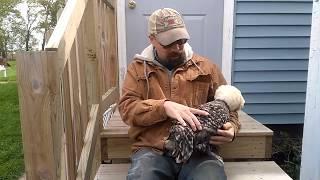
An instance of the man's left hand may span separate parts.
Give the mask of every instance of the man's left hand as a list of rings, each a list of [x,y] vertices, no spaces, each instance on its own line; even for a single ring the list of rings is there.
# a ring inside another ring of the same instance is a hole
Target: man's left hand
[[[227,143],[232,142],[233,138],[235,134],[234,133],[234,128],[231,123],[227,122],[228,123],[225,123],[221,129],[218,129],[217,134],[216,136],[212,136],[210,139],[210,144],[217,145],[219,145]]]

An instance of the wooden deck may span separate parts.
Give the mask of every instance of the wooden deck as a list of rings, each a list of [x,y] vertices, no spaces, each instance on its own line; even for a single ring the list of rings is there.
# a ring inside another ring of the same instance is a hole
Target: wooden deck
[[[242,127],[235,141],[232,143],[221,146],[221,152],[225,161],[234,161],[225,163],[225,170],[229,180],[292,180],[274,161],[265,161],[271,159],[272,141],[273,132],[269,129],[243,112],[239,112],[239,117]],[[107,128],[101,133],[102,159],[108,162],[110,164],[101,164],[95,179],[98,180],[122,180],[126,179],[127,172],[130,165],[129,162],[130,149],[131,141],[128,136],[128,126],[122,122],[121,118],[117,110],[107,124]],[[234,162],[238,160],[242,162]]]
[[[228,180],[293,180],[285,173],[284,173],[282,169],[272,161],[256,161],[252,162],[225,162],[225,168]],[[125,180],[126,178],[127,172],[130,164],[102,164],[99,169],[97,174],[95,180]]]
[[[239,112],[239,118],[242,124],[242,127],[235,141],[232,143],[221,146],[221,151],[222,155],[226,160],[235,159],[267,159],[271,157],[272,141],[272,137],[273,133],[272,131],[243,112]],[[101,132],[102,143],[101,141],[102,151],[102,160],[111,160],[115,161],[119,160],[128,159],[130,154],[130,149],[131,141],[128,136],[128,126],[122,122],[121,118],[118,111],[116,111],[108,123],[108,128]]]

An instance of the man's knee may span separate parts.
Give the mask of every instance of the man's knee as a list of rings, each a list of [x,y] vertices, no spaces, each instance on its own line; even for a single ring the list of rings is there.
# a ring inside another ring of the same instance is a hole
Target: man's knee
[[[147,171],[151,169],[147,168],[151,166],[156,155],[155,153],[148,149],[141,149],[134,153],[131,158],[131,166],[129,169],[127,178],[128,180],[135,179],[143,179],[141,178],[146,175],[143,174],[148,174],[148,172]]]
[[[226,175],[224,170],[224,166],[220,161],[216,160],[208,160],[200,164],[194,169],[190,175],[190,180],[227,180]]]
[[[173,172],[172,163],[165,157],[149,149],[142,149],[134,154],[131,158],[132,162],[131,166],[128,172],[127,180],[144,180],[155,179],[153,180],[162,179],[170,179],[175,176],[173,176]]]

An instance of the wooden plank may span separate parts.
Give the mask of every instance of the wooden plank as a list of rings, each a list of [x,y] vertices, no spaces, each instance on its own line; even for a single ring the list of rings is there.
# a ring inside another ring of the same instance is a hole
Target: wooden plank
[[[106,33],[105,31],[107,30],[104,25],[106,23],[105,21],[106,15],[104,11],[106,5],[100,0],[96,1],[94,1],[94,19],[96,26],[95,30],[96,36],[96,54],[98,61],[99,72],[98,72],[100,80],[100,96],[102,96],[102,93],[106,92],[109,88],[105,88],[107,82],[105,78],[105,73],[104,69],[107,69],[109,66],[103,63],[106,61],[106,55],[105,55],[107,51],[106,46]]]
[[[101,164],[101,141],[99,141],[100,139],[100,134],[98,133],[96,140],[97,138],[96,145],[94,155],[92,165],[90,177],[90,179],[94,179]],[[98,117],[99,122],[102,119]],[[97,131],[99,132],[101,131]]]
[[[313,9],[312,26],[311,35],[310,54],[309,67],[307,88],[306,103],[305,115],[304,124],[303,141],[302,148],[302,157],[300,179],[320,179],[320,159],[319,152],[320,146],[316,139],[320,137],[320,130],[319,132],[320,125],[319,121],[320,117],[320,94],[319,96],[320,88],[320,37],[320,1],[313,1]]]
[[[242,126],[237,136],[239,137],[250,136],[272,136],[273,132],[268,128],[263,125],[242,111],[240,111],[239,114],[239,119],[242,125]],[[128,132],[129,128],[121,119],[121,117],[118,110],[113,114],[113,115],[108,124],[108,128],[103,131],[102,130],[101,136],[104,137],[128,137]]]
[[[102,122],[103,113],[114,103],[118,100],[119,95],[119,91],[116,87],[112,87],[108,92],[103,95],[101,99],[99,113],[98,113],[100,118],[102,119],[99,121]],[[105,156],[107,149],[107,142],[105,141],[100,141],[101,145],[101,156],[100,154],[101,160],[107,159],[107,156]],[[101,132],[103,127],[102,124],[101,122],[100,124],[100,131],[98,132]],[[101,137],[100,138],[101,140]]]
[[[108,7],[113,10],[115,9],[113,4],[111,3],[114,1],[110,2],[108,1],[110,0],[102,0],[106,5]]]
[[[106,50],[107,54],[106,58],[108,65],[105,73],[107,76],[106,82],[107,84],[106,88],[108,89],[112,87],[118,86],[118,71],[119,65],[118,67],[117,47],[117,40],[116,38],[117,34],[116,17],[114,9],[107,8],[106,10],[105,8],[105,16],[107,19],[106,23],[107,35],[107,39],[106,37],[107,43],[107,48]]]
[[[118,100],[119,94],[118,89],[115,87],[113,87],[109,89],[102,97],[100,103],[101,108],[99,110],[99,117],[102,117],[104,112],[113,104]]]
[[[247,179],[254,180],[292,180],[277,164],[271,161],[265,161],[263,162],[230,162],[225,164],[225,169],[229,180],[243,180]]]
[[[220,152],[223,158],[228,161],[235,159],[266,159],[271,158],[272,142],[272,136],[256,136],[254,137],[239,137],[232,143],[221,146]],[[103,160],[128,159],[131,154],[131,147],[132,141],[128,138],[117,138],[114,137],[106,139],[102,139],[103,144],[102,149],[102,154]]]
[[[96,166],[97,162],[98,159],[100,164],[100,159],[99,159],[94,156],[100,156],[100,150],[99,143],[100,145],[99,141],[97,146],[97,140],[100,139],[99,132],[99,120],[101,120],[102,114],[102,112],[112,104],[115,102],[118,93],[117,88],[112,88],[102,97],[101,104],[99,105],[93,105],[91,110],[90,117],[86,133],[84,140],[84,147],[82,150],[79,164],[77,174],[77,179],[93,179],[94,175],[97,170],[98,167]],[[98,151],[94,148],[99,147]]]
[[[82,19],[85,9],[88,0],[68,0],[65,7],[53,32],[50,38],[46,47],[46,51],[47,50],[51,51],[59,49],[64,49],[66,48],[64,59],[66,59],[69,55],[70,50],[73,43],[73,39],[75,39],[77,30]]]
[[[241,122],[242,126],[237,136],[236,140],[232,143],[221,146],[221,150],[222,156],[226,159],[236,159],[240,158],[247,159],[259,159],[271,158],[272,143],[272,137],[273,133],[272,131],[243,112],[239,112],[239,118]],[[132,140],[129,139],[128,135],[128,131],[129,127],[125,124],[123,122],[118,111],[116,111],[108,123],[108,128],[101,132],[102,142],[102,154],[103,160],[112,159],[110,160],[121,159],[128,159],[131,153],[131,148]]]
[[[58,63],[56,63],[58,54],[59,53],[51,51],[53,52],[46,52],[48,59],[48,65],[47,69],[48,73],[48,82],[49,80],[48,86],[50,94],[50,104],[51,114],[50,119],[52,126],[53,141],[54,151],[55,167],[57,174],[57,178],[62,180],[67,179],[66,167],[65,148],[66,144],[65,143],[64,127],[63,123],[64,119],[64,110],[62,105],[63,103],[62,87],[61,76],[58,69],[59,67]]]
[[[99,110],[97,109],[98,105],[93,105],[92,108],[90,115],[90,121],[89,121],[84,141],[84,147],[82,150],[81,156],[78,168],[77,175],[77,179],[93,179],[92,174],[94,174],[95,170],[96,164],[94,160],[96,160],[94,156],[97,155],[101,156],[100,155],[100,149],[99,147],[98,151],[94,149],[100,146],[96,144],[97,139],[100,139],[99,134],[99,120],[101,120],[102,114],[106,108],[107,107],[114,103],[118,96],[117,95],[118,93],[117,88],[111,88],[102,98],[101,103],[99,107]],[[100,163],[100,158],[99,161]]]
[[[94,7],[93,5],[94,1],[89,1],[87,4],[85,12],[83,18],[84,23],[83,30],[83,41],[84,49],[78,49],[84,52],[85,70],[86,77],[85,75],[85,77],[87,93],[87,97],[88,109],[90,109],[92,104],[99,104],[100,96],[99,71],[97,55],[96,50],[98,46],[97,47],[96,40],[97,42],[95,27],[97,28],[94,20],[92,20],[92,17],[94,17]]]
[[[76,121],[72,115],[72,113],[74,110],[73,88],[72,81],[70,60],[69,60],[65,69],[62,75],[62,79],[63,83],[62,86],[63,94],[63,98],[64,118],[65,140],[66,144],[67,172],[68,178],[73,179],[75,179],[76,169],[76,151],[75,142],[74,131],[73,126],[75,122],[73,121]],[[82,148],[81,146],[80,149]]]
[[[115,11],[111,9],[105,4],[100,0],[96,5],[95,16],[95,20],[98,28],[96,28],[97,40],[96,44],[97,48],[97,57],[99,60],[99,70],[100,76],[99,74],[100,80],[100,92],[103,93],[107,91],[110,87],[118,86],[118,70],[117,51],[116,28],[116,22]]]
[[[86,5],[88,0],[68,0],[66,5],[56,26],[47,45],[45,46],[46,51],[54,51],[58,53],[55,60],[56,70],[59,80],[66,64],[67,60],[70,56],[72,46],[75,38],[77,34],[78,29],[84,13]]]
[[[84,29],[84,21],[82,21],[80,25],[79,29],[77,33],[77,37],[75,40],[75,42],[77,46],[76,47],[75,46],[77,59],[78,59],[77,64],[78,79],[79,89],[80,110],[81,120],[80,118],[81,131],[85,133],[86,129],[89,119],[90,108],[88,104],[87,98],[87,94],[86,81],[85,82],[86,76],[86,63],[85,61],[86,57],[86,53],[84,50],[84,38],[86,35],[83,29]],[[83,138],[83,134],[82,132],[82,136]]]
[[[276,180],[292,180],[277,164],[271,161],[256,161],[252,162],[225,162],[225,169],[228,180],[271,180],[269,179]],[[96,178],[96,180],[102,179],[107,180],[122,180],[126,179],[127,172],[130,164],[101,164],[98,172]]]
[[[72,124],[71,128],[73,129],[73,133],[74,143],[75,148],[73,152],[75,157],[75,164],[78,164],[80,158],[81,152],[81,150],[83,146],[83,139],[85,131],[85,130],[86,129],[82,127],[87,125],[87,123],[89,115],[85,112],[84,114],[82,113],[81,104],[83,101],[81,95],[80,75],[78,74],[84,74],[83,72],[79,72],[79,62],[82,60],[79,58],[78,43],[78,38],[76,38],[73,45],[72,49],[72,53],[70,55],[69,65],[70,69],[70,76],[71,102],[72,102],[71,107],[71,111],[70,111],[72,118]]]
[[[91,175],[93,159],[94,159],[95,150],[97,139],[97,137],[99,133],[99,124],[97,114],[98,116],[98,111],[99,105],[95,103],[92,107],[90,114],[90,118],[85,135],[84,142],[84,146],[81,153],[79,164],[77,172],[77,180],[89,180]]]
[[[55,137],[54,124],[50,121],[53,113],[55,113],[55,109],[50,109],[54,106],[50,100],[54,99],[54,95],[50,94],[49,83],[50,85],[48,69],[48,55],[44,52],[20,52],[17,56],[17,75],[19,98],[20,111],[21,127],[23,142],[25,164],[26,178],[29,179],[57,179],[55,159],[54,139]],[[57,142],[61,142],[61,140]]]
[[[259,137],[241,137],[237,138],[234,142],[226,144],[221,146],[220,153],[221,151],[221,155],[225,160],[240,159],[267,159],[271,158],[272,143],[271,145],[269,141],[272,141],[272,137],[268,136],[267,137],[261,136],[257,136]]]

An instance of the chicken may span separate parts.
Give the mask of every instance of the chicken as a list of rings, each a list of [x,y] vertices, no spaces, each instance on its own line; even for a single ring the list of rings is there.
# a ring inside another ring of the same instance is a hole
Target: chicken
[[[218,129],[222,127],[225,123],[229,121],[230,117],[230,111],[237,111],[243,108],[245,102],[242,96],[240,91],[235,87],[230,85],[221,85],[216,91],[215,100],[201,105],[197,108],[208,112],[210,114],[208,116],[196,115],[201,124],[203,128],[201,131],[193,131],[190,126],[185,126],[181,125],[178,121],[174,122],[173,126],[169,129],[169,136],[165,143],[165,148],[166,152],[169,156],[174,157],[177,163],[186,162],[191,156],[193,152],[208,153],[212,152],[216,147],[208,143],[211,136],[216,135]]]

